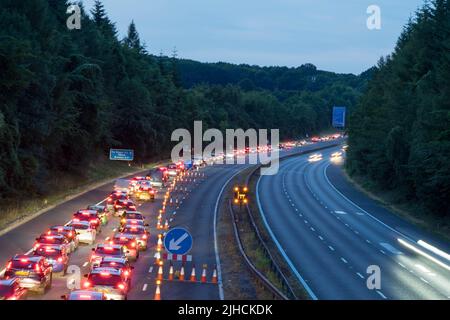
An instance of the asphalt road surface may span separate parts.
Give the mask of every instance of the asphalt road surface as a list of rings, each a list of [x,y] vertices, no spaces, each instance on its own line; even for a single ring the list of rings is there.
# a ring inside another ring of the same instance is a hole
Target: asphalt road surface
[[[450,275],[448,259],[416,243],[420,240],[424,241],[445,252],[449,252],[449,244],[422,231],[393,214],[352,187],[342,175],[342,160],[330,161],[331,153],[342,150],[338,147],[321,151],[322,160],[310,162],[307,154],[281,161],[280,172],[274,176],[262,176],[257,185],[257,195],[263,219],[278,247],[299,280],[305,284],[312,299],[450,299]],[[370,266],[380,267],[380,287],[374,282],[373,271]]]
[[[169,280],[170,261],[163,260],[163,279],[161,283],[161,299],[177,300],[182,299],[202,299],[213,300],[224,299],[220,281],[220,258],[216,249],[215,234],[216,209],[219,205],[223,190],[232,177],[249,166],[249,163],[237,165],[215,164],[193,172],[182,181],[177,183],[177,189],[171,192],[172,205],[168,205],[162,219],[170,221],[170,227],[184,227],[192,234],[194,243],[191,251],[192,261],[184,262],[185,281],[178,280],[182,262],[173,262],[174,280]],[[102,202],[112,190],[113,186],[111,182],[62,204],[0,236],[0,265],[5,266],[8,260],[16,254],[29,252],[37,236],[47,230],[50,226],[64,224],[70,220],[73,213],[90,205]],[[155,202],[138,202],[138,211],[142,212],[150,225],[149,230],[151,234],[148,249],[140,253],[140,258],[134,264],[131,287],[128,298],[134,300],[150,300],[155,298],[156,282],[159,267],[155,258],[158,234],[165,231],[156,229],[157,216],[162,206],[163,196],[166,190],[164,189],[159,192]],[[70,255],[70,264],[80,267],[81,284],[83,280],[82,276],[91,270],[88,262],[92,247],[104,242],[113,235],[119,223],[118,218],[113,217],[104,227],[93,245],[80,245],[78,249]],[[72,274],[58,278],[54,278],[52,288],[43,295],[30,294],[27,299],[48,299],[57,300],[70,291],[66,284],[75,278]],[[335,142],[322,142],[279,152],[281,156],[300,151],[329,145]],[[216,265],[219,276],[219,283],[212,283],[212,274]],[[193,267],[195,267],[197,281],[193,282],[189,281]],[[201,283],[200,278],[204,268],[206,273],[206,283]]]

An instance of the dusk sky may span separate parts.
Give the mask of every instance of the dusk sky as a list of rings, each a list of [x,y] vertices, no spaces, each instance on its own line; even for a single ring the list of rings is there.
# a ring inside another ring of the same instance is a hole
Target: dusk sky
[[[105,8],[111,20],[116,23],[121,39],[125,34],[130,21],[134,19],[142,41],[146,43],[149,53],[170,55],[176,45],[179,57],[206,62],[223,62],[254,64],[264,66],[274,65],[295,67],[307,63],[312,63],[322,70],[358,74],[374,65],[380,57],[391,52],[403,27],[415,10],[423,4],[423,0],[263,0],[125,0],[102,0]],[[381,10],[381,30],[369,30],[366,25],[366,21],[369,16],[366,11],[369,5],[378,5]],[[85,9],[90,10],[95,0],[84,0]]]

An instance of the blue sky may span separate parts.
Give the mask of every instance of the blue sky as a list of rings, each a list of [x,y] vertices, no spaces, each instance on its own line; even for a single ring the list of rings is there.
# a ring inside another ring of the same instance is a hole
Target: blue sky
[[[168,56],[176,45],[179,57],[206,62],[215,62],[220,61],[263,65],[298,66],[305,63],[314,63],[319,69],[338,72],[358,74],[375,64],[380,56],[391,53],[404,25],[417,8],[423,4],[423,0],[244,0],[234,0],[102,0],[111,20],[115,22],[122,38],[125,34],[130,21],[134,19],[141,37],[150,53],[157,54],[161,51]],[[369,15],[366,12],[368,5],[377,5],[381,8],[382,30],[369,30],[365,24]],[[89,10],[95,0],[83,0],[85,8]]]

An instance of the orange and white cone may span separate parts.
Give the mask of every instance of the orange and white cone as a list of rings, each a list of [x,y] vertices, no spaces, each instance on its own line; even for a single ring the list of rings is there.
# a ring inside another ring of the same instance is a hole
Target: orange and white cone
[[[164,266],[160,265],[158,271],[157,278],[158,280],[162,280],[163,278],[163,267]]]
[[[167,219],[165,220],[164,229],[166,230],[170,229],[169,228],[168,220]]]
[[[214,269],[211,281],[213,283],[217,283],[217,270],[215,267]]]
[[[168,280],[171,281],[173,280],[173,271],[174,273],[173,269],[173,265],[170,265]]]
[[[204,266],[202,271],[201,280],[202,283],[206,283],[207,282],[206,275],[206,266]]]
[[[185,279],[184,265],[183,267],[182,265],[180,272],[179,279],[180,281],[184,281]]]
[[[190,280],[192,282],[196,282],[195,266],[196,265],[193,265],[191,273]]]
[[[160,286],[159,282],[157,282],[156,289],[155,293],[154,300],[161,300],[161,293]]]

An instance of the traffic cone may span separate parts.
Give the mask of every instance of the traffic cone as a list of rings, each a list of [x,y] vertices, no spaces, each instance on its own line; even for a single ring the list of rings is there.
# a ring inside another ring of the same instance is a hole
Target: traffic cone
[[[178,204],[178,198],[176,198],[175,201],[176,204]]]
[[[160,286],[159,282],[157,282],[155,294],[154,300],[161,300],[161,295]]]
[[[179,280],[180,281],[184,281],[185,279],[185,277],[184,266],[182,266],[180,271]]]
[[[206,266],[203,266],[203,269],[201,277],[201,281],[202,283],[206,283]]]
[[[157,246],[158,249],[161,249],[163,244],[161,238],[162,237],[158,237]]]
[[[171,196],[169,203],[171,205],[173,202],[173,200]]]
[[[187,192],[187,187],[185,187],[185,192]]]
[[[158,271],[157,278],[158,280],[162,280],[163,278],[163,267],[164,266],[160,265]]]
[[[166,230],[170,229],[169,228],[168,220],[167,219],[165,220],[164,229]]]
[[[173,265],[171,264],[170,266],[168,280],[171,281],[173,280]]]
[[[215,266],[213,273],[211,282],[213,283],[217,283],[217,270]]]
[[[195,267],[195,265],[193,265],[191,273],[190,280],[192,282],[196,282]]]
[[[160,220],[158,220],[156,228],[159,230],[161,229],[161,227]]]

